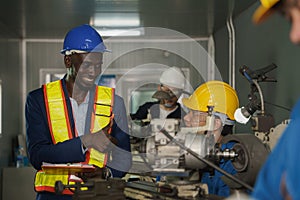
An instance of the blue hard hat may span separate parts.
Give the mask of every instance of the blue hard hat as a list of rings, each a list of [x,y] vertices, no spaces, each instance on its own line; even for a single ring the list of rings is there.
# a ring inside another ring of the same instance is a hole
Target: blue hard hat
[[[73,53],[97,52],[104,52],[109,51],[106,47],[103,42],[103,40],[99,33],[91,26],[87,24],[86,24],[74,28],[69,31],[65,37],[64,41],[63,48],[61,51],[62,54],[69,55]]]

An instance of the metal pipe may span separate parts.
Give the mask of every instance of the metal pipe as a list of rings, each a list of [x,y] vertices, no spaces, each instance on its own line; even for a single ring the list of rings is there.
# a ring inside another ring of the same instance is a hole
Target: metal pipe
[[[234,89],[235,87],[235,31],[233,23],[232,16],[234,5],[234,1],[232,0],[233,1],[229,1],[229,9],[227,23],[226,23],[228,31],[229,36],[229,83]]]
[[[229,61],[228,65],[229,75],[228,79],[229,77],[229,83],[232,87],[232,82],[231,71],[232,67],[231,69],[232,63],[232,46],[231,48],[232,43],[231,42],[232,38],[232,34],[230,25],[228,19],[226,23],[228,31],[229,46],[228,51],[229,49]]]
[[[232,87],[235,88],[235,31],[233,23],[232,17],[231,15],[229,22],[230,22],[230,26],[232,31],[232,67],[231,71],[232,83]]]

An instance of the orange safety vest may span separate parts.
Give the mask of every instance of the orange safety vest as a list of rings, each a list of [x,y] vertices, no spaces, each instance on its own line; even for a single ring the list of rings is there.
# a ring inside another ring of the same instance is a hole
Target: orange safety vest
[[[43,89],[46,109],[47,113],[48,122],[50,129],[53,144],[65,141],[73,138],[65,97],[62,85],[62,80],[53,82],[43,85]],[[90,129],[91,133],[97,132],[107,126],[112,122],[113,116],[112,112],[113,102],[114,89],[109,87],[101,86],[97,86],[95,92],[94,104],[93,111],[91,114],[91,120]],[[55,192],[55,182],[59,180],[65,185],[69,184],[73,184],[69,179],[71,175],[46,174],[42,169],[36,173],[35,180],[35,190],[38,192],[46,191],[51,192]],[[92,148],[87,151],[86,156],[86,160],[82,163],[87,164],[96,165],[97,167],[102,168],[106,165],[107,159],[107,154],[102,153]],[[73,194],[70,190],[66,189],[63,192],[63,194]]]

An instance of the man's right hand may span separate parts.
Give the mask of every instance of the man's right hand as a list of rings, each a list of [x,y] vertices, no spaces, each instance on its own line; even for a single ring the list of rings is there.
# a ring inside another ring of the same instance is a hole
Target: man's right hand
[[[80,138],[84,147],[89,148],[93,148],[100,152],[108,152],[110,149],[111,151],[112,143],[109,137],[105,134],[103,130],[102,130],[95,133],[91,133],[85,134],[82,136],[80,136]]]

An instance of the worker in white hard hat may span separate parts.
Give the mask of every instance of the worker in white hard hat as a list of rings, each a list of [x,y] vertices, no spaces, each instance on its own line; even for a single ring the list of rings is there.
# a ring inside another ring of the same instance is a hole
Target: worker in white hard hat
[[[178,99],[181,95],[185,87],[185,82],[186,80],[181,69],[177,67],[170,67],[163,72],[160,78],[160,84],[158,87],[157,92],[152,97],[158,99],[158,101],[152,102],[147,102],[139,107],[136,113],[130,115],[132,120],[140,120],[147,119],[150,113],[151,119],[155,118],[165,119],[167,118],[182,119],[186,113],[178,102]]]

